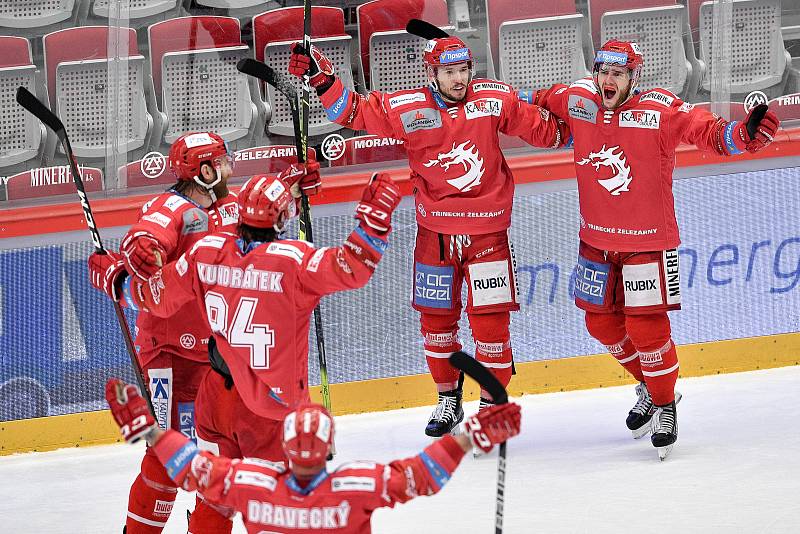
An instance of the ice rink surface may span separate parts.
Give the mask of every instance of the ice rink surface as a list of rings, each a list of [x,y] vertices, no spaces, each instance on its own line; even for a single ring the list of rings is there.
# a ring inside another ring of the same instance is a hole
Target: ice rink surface
[[[662,464],[648,438],[633,441],[623,422],[635,399],[633,386],[523,397],[523,433],[508,444],[506,534],[603,533],[800,533],[800,426],[796,421],[800,398],[800,366],[778,369],[680,380],[678,388],[684,396],[678,410],[679,439],[671,455]],[[0,533],[114,534],[121,532],[129,485],[135,476],[143,447],[119,445],[0,457]],[[465,533],[493,533],[497,455],[476,460],[467,456],[442,493],[374,514],[373,532],[390,534]],[[360,459],[386,461],[415,454],[429,443],[422,432],[430,407],[336,418],[338,455],[333,464]],[[193,507],[194,496],[181,492],[165,533],[186,533],[185,510]],[[476,403],[467,404],[467,414],[476,409]],[[233,532],[243,533],[245,528],[238,523]]]

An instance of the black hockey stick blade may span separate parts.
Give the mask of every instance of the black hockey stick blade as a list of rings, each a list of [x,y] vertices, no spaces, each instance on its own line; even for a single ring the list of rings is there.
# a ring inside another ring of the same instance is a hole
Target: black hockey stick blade
[[[492,373],[484,366],[479,362],[462,351],[458,351],[449,355],[449,361],[451,365],[463,372],[474,380],[491,395],[495,404],[503,404],[508,402],[508,396],[506,390]]]
[[[66,135],[66,130],[61,120],[34,95],[24,87],[20,86],[17,90],[16,95],[16,100],[20,105],[39,119],[43,123],[56,133],[56,134],[62,141]]]
[[[406,31],[410,34],[429,40],[437,38],[449,37],[449,34],[440,28],[432,24],[420,19],[410,19],[406,27]]]
[[[257,78],[273,86],[287,98],[291,101],[297,99],[297,93],[296,89],[287,78],[278,73],[264,63],[250,58],[243,58],[237,64],[237,70],[243,73]]]

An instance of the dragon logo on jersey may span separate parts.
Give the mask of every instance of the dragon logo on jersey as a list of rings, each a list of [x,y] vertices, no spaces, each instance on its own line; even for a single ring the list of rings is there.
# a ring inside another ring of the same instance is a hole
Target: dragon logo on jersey
[[[630,175],[630,168],[627,163],[625,156],[621,149],[617,146],[608,148],[604,145],[598,152],[590,152],[587,157],[576,163],[579,165],[584,165],[591,164],[598,172],[601,166],[608,167],[615,173],[613,177],[605,179],[598,179],[598,183],[611,193],[612,196],[617,196],[624,192],[629,191],[628,187],[633,178]]]
[[[448,153],[440,153],[437,157],[424,164],[425,167],[431,167],[437,165],[447,172],[451,166],[458,164],[463,167],[464,174],[456,178],[448,179],[447,182],[454,187],[463,192],[467,192],[480,185],[482,177],[485,171],[483,164],[483,160],[479,155],[477,148],[473,145],[468,149],[470,141],[467,141],[457,146],[453,142],[453,147]]]

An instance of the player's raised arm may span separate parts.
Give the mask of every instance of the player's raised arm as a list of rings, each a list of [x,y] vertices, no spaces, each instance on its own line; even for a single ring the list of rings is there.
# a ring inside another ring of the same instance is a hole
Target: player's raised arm
[[[351,129],[364,130],[372,134],[404,139],[404,132],[400,129],[396,128],[387,111],[384,94],[376,91],[371,92],[366,97],[344,86],[340,78],[335,75],[332,63],[319,49],[312,45],[308,53],[299,42],[292,46],[292,53],[288,69],[291,74],[301,78],[308,72],[309,82],[316,91],[325,109],[329,120]]]

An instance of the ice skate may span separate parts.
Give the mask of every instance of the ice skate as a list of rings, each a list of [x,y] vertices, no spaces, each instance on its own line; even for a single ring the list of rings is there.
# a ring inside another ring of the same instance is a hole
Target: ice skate
[[[646,385],[643,381],[636,386],[636,391],[638,398],[636,403],[629,412],[626,421],[626,425],[632,433],[633,439],[639,439],[647,435],[651,432],[651,419],[656,409]],[[681,394],[675,391],[675,400],[676,404],[680,402]]]
[[[651,442],[657,449],[660,460],[663,461],[670,453],[677,439],[678,428],[677,421],[676,400],[669,404],[665,406],[656,406],[651,421],[652,431]]]
[[[425,434],[432,437],[440,437],[448,433],[455,433],[457,426],[464,419],[464,412],[462,406],[462,392],[459,388],[449,391],[438,393],[438,402],[425,429]]]

